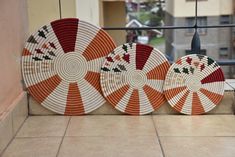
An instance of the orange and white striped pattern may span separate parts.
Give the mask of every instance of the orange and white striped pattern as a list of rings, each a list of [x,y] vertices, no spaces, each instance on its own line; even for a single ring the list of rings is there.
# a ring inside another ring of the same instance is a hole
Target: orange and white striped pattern
[[[29,37],[22,54],[22,68],[23,78],[29,93],[33,96],[35,100],[48,109],[60,114],[71,115],[80,115],[88,113],[96,109],[106,102],[101,93],[100,83],[100,68],[107,55],[115,48],[115,44],[109,35],[103,30],[84,21],[74,18],[69,18],[67,19],[63,19],[51,22],[49,25],[45,25]]]
[[[118,47],[111,53],[107,56],[105,61],[101,69],[101,88],[106,99],[118,110],[125,113],[133,115],[142,115],[150,113],[155,110],[159,108],[165,101],[163,93],[163,85],[168,68],[169,69],[170,65],[165,56],[161,52],[156,49],[146,45],[136,44],[125,44]]]
[[[166,79],[164,85],[164,93],[166,98],[171,106],[176,110],[181,113],[191,115],[195,115],[202,114],[208,112],[218,105],[221,100],[222,100],[224,92],[224,76],[222,71],[219,65],[213,60],[207,56],[194,54],[192,55],[188,55],[181,58],[175,63],[171,66],[167,74]]]

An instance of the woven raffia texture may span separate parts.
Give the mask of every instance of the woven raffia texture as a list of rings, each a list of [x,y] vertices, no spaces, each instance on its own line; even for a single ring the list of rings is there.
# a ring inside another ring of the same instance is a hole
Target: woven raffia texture
[[[159,51],[149,46],[138,44],[124,44],[124,45],[117,47],[113,52],[109,54],[104,63],[102,67],[101,74],[101,86],[103,94],[106,98],[114,107],[120,111],[128,114],[137,115],[141,115],[149,113],[160,107],[165,101],[163,93],[163,85],[167,71],[170,67],[169,63],[164,55]]]
[[[222,71],[218,64],[213,60],[207,56],[199,55],[193,54],[195,55],[190,55],[182,57],[175,63],[171,66],[167,74],[164,86],[164,93],[166,98],[171,106],[178,111],[184,114],[194,115],[198,114],[202,114],[207,112],[213,109],[221,100],[223,96],[224,92],[224,76]]]
[[[60,114],[71,115],[79,115],[88,113],[94,110],[103,104],[105,100],[102,96],[99,83],[100,73],[100,69],[104,60],[106,55],[110,53],[115,47],[115,45],[110,36],[101,29],[88,23],[74,18],[69,19],[63,19],[51,22],[49,25],[45,25],[36,32],[30,36],[22,53],[22,68],[23,78],[30,94],[42,105],[48,109],[49,109]]]

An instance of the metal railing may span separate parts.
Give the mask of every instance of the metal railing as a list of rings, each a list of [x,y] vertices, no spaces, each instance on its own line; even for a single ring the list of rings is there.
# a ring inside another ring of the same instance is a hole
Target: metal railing
[[[208,29],[215,28],[230,28],[235,27],[235,24],[231,24],[215,25],[198,25],[198,0],[195,0],[195,25],[191,26],[165,26],[147,27],[103,27],[104,30],[109,30],[114,31],[123,30],[127,31],[128,30],[146,30],[161,29],[165,30],[170,29],[195,29],[195,33],[193,38],[195,39],[196,37],[196,40],[192,40],[191,47],[192,51],[195,53],[200,53],[200,49],[201,45],[200,44],[200,40],[199,36],[197,32],[197,29],[202,28],[210,28]],[[229,59],[227,60],[217,60],[217,63],[222,66],[230,66],[235,65],[235,59]]]

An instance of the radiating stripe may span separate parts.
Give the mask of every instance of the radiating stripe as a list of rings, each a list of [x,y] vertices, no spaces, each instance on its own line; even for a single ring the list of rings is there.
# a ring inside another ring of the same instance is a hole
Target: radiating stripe
[[[102,91],[101,92],[100,81],[100,73],[99,73],[88,71],[84,79],[90,83],[95,89],[101,93]]]
[[[144,90],[141,88],[137,90],[139,91],[140,110],[140,115],[146,114],[151,112],[155,110],[154,109],[153,106],[149,100],[149,99],[146,94]]]
[[[224,86],[225,82],[213,82],[211,83],[202,84],[202,88],[203,88],[209,91],[213,91],[213,93],[220,94],[222,95],[224,92],[225,91],[221,89],[224,89]]]
[[[23,51],[22,56],[28,56],[33,54],[28,50],[28,49],[24,48]]]
[[[133,88],[129,88],[127,92],[126,93],[117,104],[115,107],[117,109],[122,112],[126,112],[125,111],[127,104],[130,99],[131,95],[133,91]]]
[[[222,68],[218,68],[218,69],[206,77],[202,80],[201,81],[202,85],[203,84],[214,82],[225,81],[223,73],[221,69]]]
[[[195,92],[193,93],[192,104],[192,115],[195,115],[204,113],[205,111],[202,105],[199,97],[197,93]]]
[[[168,70],[170,66],[168,62],[167,61],[159,65],[147,73],[146,75],[148,79],[164,80],[165,80],[166,75]]]
[[[172,99],[174,97],[181,92],[187,88],[186,86],[182,86],[184,87],[179,87],[166,90],[164,92],[165,95],[168,100]]]
[[[163,93],[163,88],[164,80],[148,80],[146,81],[146,85],[147,85],[151,87],[161,93]]]
[[[43,68],[38,68],[34,65],[30,66],[32,65],[30,65],[31,63],[36,64],[32,62],[26,62],[26,61],[22,63],[23,69],[23,75],[26,86],[27,87],[34,85],[43,81],[55,75],[56,75],[56,71],[45,72],[36,73],[36,69],[40,70]],[[29,69],[26,68],[28,67]],[[31,72],[34,71],[33,73]]]
[[[164,97],[163,93],[161,93],[151,87],[147,85],[146,84],[143,88],[144,91],[148,98],[148,99],[150,102],[153,108],[156,109],[160,107],[165,101],[165,97]]]
[[[182,63],[181,59],[179,59],[176,61],[176,65],[177,64],[181,65]]]
[[[114,50],[115,46],[115,45],[112,40],[104,30],[100,30],[95,37],[90,43],[83,53],[83,55],[86,59],[88,61],[98,58],[103,57],[107,55]]]
[[[200,91],[201,92],[205,95],[216,105],[222,100],[223,96],[224,95],[217,94],[213,92],[207,90],[203,88],[201,88]]]
[[[197,93],[199,97],[203,107],[206,113],[207,112],[208,112],[215,107],[216,107],[216,103],[215,105],[207,96],[202,93],[203,92],[198,91]]]
[[[48,108],[53,111],[57,113],[64,114],[65,112],[66,105],[67,101],[67,96],[69,87],[69,83],[67,81],[63,81],[63,79],[61,82],[45,100],[41,103],[44,107]]]
[[[58,20],[51,22],[51,25],[55,34],[57,37],[65,53],[72,52],[75,50],[75,45],[77,33],[78,25],[79,20],[74,18],[70,18],[66,19]]]
[[[84,111],[83,103],[80,93],[77,83],[71,83],[70,82],[69,87],[67,98],[67,102],[66,106],[65,115],[78,115],[85,114],[85,109]],[[75,112],[76,114],[73,113]]]
[[[150,55],[153,49],[154,48],[146,45],[138,44],[136,46],[136,69],[138,70],[142,70]]]
[[[167,58],[165,57],[163,53],[156,49],[153,49],[143,69],[144,72],[147,73],[155,67],[156,67],[164,63],[164,62],[168,62]],[[169,65],[170,67],[170,64]]]
[[[80,54],[82,54],[93,39],[96,36],[97,32],[101,29],[97,27],[90,24],[90,23],[83,21],[79,21],[77,35],[75,47],[75,51]]]
[[[126,113],[134,115],[139,115],[140,111],[139,98],[139,94],[137,89],[134,89],[132,93],[126,108],[125,111]]]
[[[182,111],[183,107],[185,104],[187,98],[190,92],[187,90],[185,94],[178,100],[176,104],[175,103],[173,107],[180,112]]]
[[[58,75],[54,75],[56,76],[53,76],[45,80],[34,85],[28,87],[28,89],[32,96],[40,103],[42,103],[53,90],[59,85],[62,80],[61,79]]]
[[[117,90],[127,84],[127,82],[124,75],[118,74],[117,73],[115,74],[110,72],[110,73],[103,72],[100,74],[100,78],[101,82],[100,84],[103,92],[103,94],[105,97],[110,94],[114,91]],[[114,81],[115,80],[117,81]]]
[[[183,90],[174,97],[170,99],[167,99],[169,104],[173,107],[174,107],[175,103],[176,105],[180,98],[181,99],[183,97],[188,90],[189,89],[184,89],[186,90]]]
[[[101,69],[102,66],[105,60],[105,57],[100,57],[102,58],[99,58],[92,60],[88,62],[87,61],[87,65],[88,71],[96,72],[100,73]]]
[[[126,85],[116,90],[112,93],[110,94],[106,97],[113,106],[116,106],[121,99],[127,92],[130,87],[129,85]]]
[[[80,93],[82,99],[85,112],[86,113],[88,113],[96,109],[105,103],[105,100],[101,93],[94,88],[90,83],[83,79],[84,80],[79,81],[78,84],[79,89]]]
[[[186,100],[184,104],[182,110],[181,108],[181,113],[187,114],[191,114],[192,112],[192,100],[193,92],[190,92],[188,95]]]

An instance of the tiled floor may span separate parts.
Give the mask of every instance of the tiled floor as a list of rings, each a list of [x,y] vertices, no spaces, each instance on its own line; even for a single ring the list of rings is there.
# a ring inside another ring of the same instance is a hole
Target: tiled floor
[[[173,115],[155,116],[116,116],[86,116],[74,117],[52,116],[39,116],[29,117],[24,124],[8,147],[2,155],[2,157],[89,157],[235,157],[235,116],[231,115],[186,116]]]
[[[226,79],[225,84],[225,88],[224,86],[225,90],[230,91],[234,91],[235,89],[235,79]]]

